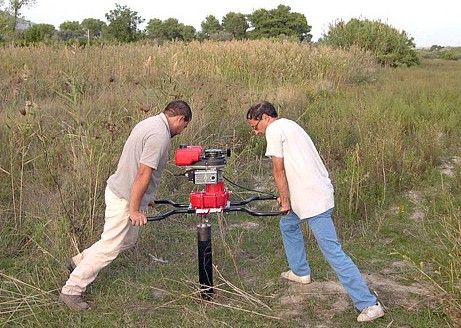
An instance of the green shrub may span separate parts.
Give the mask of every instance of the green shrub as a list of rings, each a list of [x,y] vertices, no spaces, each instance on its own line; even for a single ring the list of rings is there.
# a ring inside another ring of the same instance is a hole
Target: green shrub
[[[52,38],[54,34],[55,30],[54,26],[50,24],[35,24],[37,25],[33,25],[24,31],[24,38],[27,43],[31,43],[42,42]]]
[[[415,50],[415,45],[412,38],[408,37],[405,31],[400,32],[393,27],[379,21],[352,19],[348,22],[340,21],[330,26],[328,33],[324,35],[322,42],[335,46],[343,48],[349,48],[352,46],[357,46],[374,54],[382,65],[395,67],[404,65],[410,66],[419,64],[419,59]]]
[[[456,60],[461,59],[461,52],[457,52],[453,49],[447,49],[449,50],[441,51],[440,51],[439,59],[450,60]]]

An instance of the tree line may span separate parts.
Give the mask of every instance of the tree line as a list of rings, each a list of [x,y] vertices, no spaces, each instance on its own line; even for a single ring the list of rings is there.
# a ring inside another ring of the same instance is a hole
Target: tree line
[[[18,39],[23,39],[26,43],[41,42],[52,39],[67,41],[81,41],[96,40],[126,42],[132,42],[147,39],[155,40],[159,42],[174,41],[206,40],[257,39],[271,37],[284,37],[301,41],[310,41],[313,36],[309,33],[311,29],[304,15],[300,13],[292,12],[290,6],[280,5],[276,8],[268,10],[264,9],[259,9],[250,14],[231,12],[227,13],[220,21],[213,15],[208,16],[201,22],[201,30],[197,31],[193,26],[184,24],[173,18],[162,20],[155,18],[149,20],[144,30],[140,30],[140,25],[145,21],[137,12],[124,5],[116,4],[114,9],[105,14],[106,22],[95,18],[87,18],[81,21],[66,21],[60,24],[58,31],[52,24],[33,24],[22,32],[17,31],[17,12],[13,11],[11,5],[3,13],[3,17],[0,21],[0,35],[7,36],[13,34]],[[19,10],[25,5],[32,5],[32,0],[23,3]],[[9,3],[14,3],[20,0],[16,0]]]
[[[233,40],[271,38],[288,39],[293,41],[310,43],[312,38],[311,29],[304,14],[292,12],[290,7],[282,4],[272,9],[258,9],[249,14],[229,12],[219,20],[215,15],[208,15],[201,23],[201,28],[198,32],[193,26],[181,23],[175,18],[162,19],[154,18],[147,21],[143,31],[139,26],[146,21],[138,13],[125,5],[115,4],[115,8],[104,15],[107,22],[94,18],[87,18],[80,21],[66,21],[61,23],[58,31],[52,24],[33,24],[23,30],[18,30],[19,17],[23,8],[34,4],[36,0],[10,0],[5,5],[5,0],[0,0],[0,44],[11,42],[16,45],[27,45],[40,42],[61,42],[84,45],[113,42],[123,43],[150,40],[159,44],[170,41],[180,41],[189,42],[195,40],[201,41],[206,40],[224,41]],[[329,29],[318,42],[340,48],[358,47],[374,54],[379,62],[386,66],[417,65],[419,60],[412,37],[381,21],[354,18],[347,22],[339,20],[329,25]]]

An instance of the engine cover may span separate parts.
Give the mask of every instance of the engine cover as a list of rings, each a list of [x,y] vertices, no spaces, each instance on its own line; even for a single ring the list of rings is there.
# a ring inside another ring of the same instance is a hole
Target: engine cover
[[[224,187],[224,182],[220,182],[216,184],[207,184],[204,191],[196,192],[192,192],[190,195],[190,203],[192,208],[197,209],[223,209],[228,205],[230,194]]]

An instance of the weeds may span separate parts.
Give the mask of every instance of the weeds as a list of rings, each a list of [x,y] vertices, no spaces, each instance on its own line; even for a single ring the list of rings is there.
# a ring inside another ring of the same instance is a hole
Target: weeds
[[[433,171],[444,159],[460,152],[460,65],[456,61],[423,63],[420,67],[381,71],[370,56],[355,49],[347,51],[285,42],[257,41],[232,41],[225,43],[173,43],[159,47],[128,45],[63,49],[43,47],[27,48],[1,48],[0,59],[5,68],[0,71],[0,211],[0,258],[2,278],[10,288],[13,278],[37,288],[34,292],[1,287],[0,318],[28,325],[47,319],[54,325],[68,325],[72,317],[55,318],[49,314],[56,310],[52,295],[65,278],[59,262],[95,241],[103,223],[103,192],[106,179],[113,171],[128,133],[140,119],[160,112],[169,100],[180,97],[189,102],[194,111],[191,125],[173,144],[201,144],[206,147],[233,148],[226,175],[242,185],[270,192],[274,187],[270,178],[270,162],[264,157],[265,141],[252,136],[245,122],[245,112],[250,105],[262,99],[273,100],[282,116],[297,120],[310,134],[329,168],[336,192],[335,220],[342,239],[354,249],[361,249],[355,242],[360,239],[393,238],[398,232],[402,248],[406,243],[403,232],[390,230],[394,225],[401,228],[400,214],[386,214],[409,190],[431,188]],[[158,319],[193,326],[199,324],[188,316],[193,314],[218,326],[225,326],[226,315],[250,323],[254,315],[261,318],[254,326],[279,325],[276,315],[246,294],[232,289],[237,280],[241,289],[250,270],[265,278],[254,277],[253,286],[259,293],[266,279],[277,279],[284,255],[274,238],[276,227],[269,235],[247,234],[226,230],[225,221],[220,220],[221,238],[216,244],[225,264],[219,271],[224,276],[234,273],[223,286],[245,299],[246,313],[235,316],[232,299],[210,312],[185,304],[195,297],[190,293],[182,301],[180,319],[164,314]],[[459,211],[458,198],[449,196],[459,194],[459,174],[443,192],[430,194],[435,203],[427,204],[433,222],[426,242],[417,241],[412,253],[400,252],[413,260],[424,254],[424,261],[439,263],[441,273],[425,272],[433,283],[443,288],[449,316],[454,317],[459,305]],[[188,248],[190,231],[177,233],[189,223],[178,220],[142,233],[150,243],[143,246],[150,255],[172,250],[185,271],[195,272],[194,255]],[[171,164],[166,170],[158,197],[186,199],[191,186],[174,176],[178,169]],[[146,290],[132,287],[114,304],[121,311],[125,310],[124,298],[141,297]],[[383,251],[369,239],[364,257],[368,260]],[[140,317],[125,313],[127,325],[142,325]],[[262,253],[247,261],[238,249]],[[410,222],[405,224],[421,234],[423,228]],[[33,266],[44,281],[35,284]],[[101,319],[94,316],[85,324],[95,326]],[[113,276],[101,277],[101,284],[109,284]],[[138,274],[138,269],[130,268],[124,275]],[[177,283],[180,272],[168,272]],[[267,305],[272,309],[278,304],[275,298]],[[149,269],[141,262],[139,271]],[[164,290],[175,293],[167,283]],[[239,261],[245,261],[249,267],[241,267]],[[320,268],[318,275],[329,276]],[[36,313],[32,301],[41,309]],[[93,295],[98,300],[97,286]]]

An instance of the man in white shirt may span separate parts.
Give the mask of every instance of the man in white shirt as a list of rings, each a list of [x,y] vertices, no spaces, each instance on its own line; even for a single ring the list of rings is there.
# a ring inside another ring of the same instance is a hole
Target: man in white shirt
[[[247,121],[257,135],[265,135],[267,143],[266,155],[272,159],[272,172],[279,195],[280,211],[288,213],[280,219],[280,227],[286,256],[291,270],[282,273],[281,277],[295,282],[306,284],[311,282],[311,272],[307,258],[301,227],[301,223],[307,221],[317,241],[324,256],[337,275],[340,281],[350,296],[356,308],[361,312],[357,319],[359,321],[371,321],[384,315],[383,309],[375,295],[371,293],[360,272],[349,256],[345,254],[337,237],[336,231],[331,217],[334,205],[334,190],[327,171],[310,137],[296,122],[282,118],[278,118],[277,112],[271,103],[264,101],[250,107],[247,113]]]

